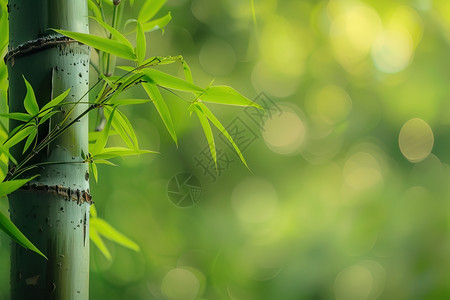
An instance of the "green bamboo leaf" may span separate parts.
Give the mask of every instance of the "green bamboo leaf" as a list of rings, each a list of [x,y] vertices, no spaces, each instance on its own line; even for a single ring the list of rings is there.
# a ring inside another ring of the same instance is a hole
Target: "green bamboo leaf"
[[[155,31],[159,29],[163,29],[172,19],[170,11],[169,13],[168,13],[164,16],[155,20],[145,23],[142,24],[143,30],[145,32],[150,32]]]
[[[135,52],[137,57],[138,65],[141,65],[145,58],[146,52],[146,39],[144,31],[143,31],[141,23],[138,20],[137,25],[136,44],[136,48]]]
[[[136,56],[134,52],[133,48],[119,41],[109,39],[88,34],[84,33],[74,32],[63,30],[51,29],[61,34],[71,38],[92,47],[105,52],[127,59],[132,60],[136,60]]]
[[[39,121],[39,123],[40,125],[44,123],[50,118],[54,115],[60,113],[62,113],[62,111],[52,111],[48,113],[43,116]]]
[[[5,154],[11,161],[15,165],[17,165],[17,162],[15,158],[9,153],[9,149],[0,144],[0,153]]]
[[[200,97],[201,100],[207,102],[211,102],[230,105],[243,106],[251,106],[262,109],[261,106],[245,97],[238,92],[232,88],[228,86],[211,86],[206,89],[204,93]]]
[[[168,131],[177,145],[177,138],[175,128],[173,124],[169,109],[157,87],[154,83],[149,82],[147,83],[143,83],[142,85],[149,96],[152,99],[155,106]]]
[[[25,113],[21,113],[15,112],[14,113],[0,114],[0,117],[5,117],[11,119],[17,120],[20,121],[27,122],[33,117],[30,115]]]
[[[13,192],[18,189],[25,184],[31,180],[37,177],[39,175],[37,175],[27,179],[25,179],[11,180],[0,183],[0,197],[6,196],[7,195]]]
[[[90,213],[91,217],[96,218],[97,216],[97,211],[95,205],[96,204],[92,204],[90,207]]]
[[[103,131],[93,131],[89,132],[89,143],[94,143],[99,139],[102,134],[103,136]],[[108,137],[113,136],[119,134],[114,130],[110,129],[110,131]]]
[[[217,169],[217,157],[215,143],[214,138],[210,124],[207,118],[204,114],[202,110],[197,105],[193,105],[194,109],[196,113],[203,128],[203,130],[207,139],[211,154],[215,164],[215,165]]]
[[[108,223],[104,220],[100,218],[95,218],[91,220],[90,226],[93,226],[99,234],[108,239],[116,243],[133,250],[135,251],[139,251],[140,250],[139,246],[114,228]]]
[[[30,134],[34,131],[35,127],[33,126],[27,126],[19,130],[4,143],[4,145],[6,148],[10,148],[15,145],[17,144],[24,139]]]
[[[94,145],[93,144],[92,150],[92,154],[96,154],[101,152],[105,147],[108,139],[112,121],[114,116],[115,108],[113,108],[104,129],[103,129],[102,133],[99,137]]]
[[[149,81],[168,88],[183,91],[193,92],[196,93],[201,93],[205,91],[203,89],[189,82],[174,76],[168,74],[163,72],[152,69],[143,69],[142,71],[146,76]]]
[[[121,112],[117,110],[117,112],[113,121],[113,125],[116,130],[117,130],[116,126],[122,128],[123,128],[122,133],[123,136],[127,135],[131,138],[132,144],[131,148],[136,149],[136,151],[139,147],[138,146],[138,142],[137,137],[131,124],[127,117]],[[119,133],[120,135],[120,131],[118,131]]]
[[[152,153],[158,153],[154,151],[144,150],[137,150],[121,147],[111,147],[109,148],[104,148],[102,152],[92,157],[95,159],[109,159],[117,157],[129,156],[136,155]]]
[[[117,87],[117,83],[113,82],[115,81],[110,78],[112,77],[108,77],[103,74],[101,74],[100,77],[103,80],[107,83],[107,85],[113,89],[116,89]]]
[[[26,151],[34,140],[37,134],[37,128],[35,127],[34,129],[29,135],[25,143],[24,148],[22,154],[26,152]]]
[[[52,108],[53,108],[58,105],[61,101],[65,99],[69,93],[71,89],[71,87],[64,92],[59,95],[43,106],[40,111],[41,113]]]
[[[48,258],[30,241],[25,236],[4,214],[0,213],[0,229],[10,236],[10,237],[23,247],[33,251],[40,255],[46,259]]]
[[[139,12],[138,17],[138,21],[142,23],[144,23],[148,21],[156,15],[156,14],[161,8],[165,3],[168,0],[147,0],[142,7]]]
[[[202,102],[198,102],[194,105],[197,105],[202,111],[205,115],[221,132],[229,141],[232,145],[243,163],[248,169],[248,166],[239,148],[234,141],[223,125],[221,123],[207,107]]]
[[[92,173],[96,182],[98,182],[98,172],[96,164],[93,162],[92,161],[89,165]]]
[[[151,102],[153,100],[145,99],[114,99],[108,102],[108,103],[115,106],[121,106],[138,104],[142,104]]]
[[[126,45],[131,48],[132,48],[132,45],[131,44],[125,36],[116,29],[105,22],[100,18],[101,19],[97,19],[92,17],[91,18],[95,20],[106,30],[111,33],[112,36],[125,45]]]
[[[186,80],[189,82],[193,84],[193,79],[191,70],[189,66],[185,60],[183,58],[181,61]]]
[[[129,128],[125,129],[124,126],[126,127],[128,126],[122,115],[120,115],[120,112],[116,109],[112,122],[112,125],[121,137],[124,142],[126,143],[129,148],[136,148],[137,150],[137,139],[133,129],[131,127],[131,133],[129,133]],[[105,107],[104,109],[105,117],[108,118],[111,113],[113,109],[110,107]],[[133,137],[136,138],[136,143],[134,142]],[[127,118],[128,124],[129,122]]]
[[[39,112],[39,108],[36,99],[34,91],[32,87],[28,81],[26,80],[24,76],[23,76],[26,86],[26,91],[27,89],[26,95],[24,101],[24,106],[27,112],[31,115],[37,115]]]
[[[93,13],[96,20],[100,20],[102,19],[102,15],[100,10],[98,6],[97,6],[93,0],[88,0],[88,7]]]
[[[94,244],[107,259],[110,260],[112,259],[111,255],[109,251],[98,233],[92,225],[93,218],[89,227],[89,235],[90,239]]]
[[[107,160],[103,159],[98,159],[94,160],[96,164],[104,164],[112,166],[118,166],[118,165],[111,162]]]

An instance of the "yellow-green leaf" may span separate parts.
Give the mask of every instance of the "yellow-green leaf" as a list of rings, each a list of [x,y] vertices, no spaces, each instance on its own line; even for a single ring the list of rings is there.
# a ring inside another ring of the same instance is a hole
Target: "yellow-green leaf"
[[[10,148],[18,143],[24,139],[35,130],[35,127],[33,126],[27,126],[25,127],[20,129],[5,142],[4,145],[6,148]]]
[[[1,213],[0,214],[0,229],[10,236],[10,237],[23,247],[33,251],[40,255],[46,259],[48,258],[29,240],[11,221],[10,221],[8,217],[7,217]]]
[[[102,133],[98,138],[96,142],[93,146],[91,151],[93,155],[94,155],[101,152],[105,147],[108,139],[112,121],[114,116],[115,108],[113,108],[104,129],[103,129]]]
[[[140,250],[139,246],[114,228],[108,223],[104,220],[100,218],[94,218],[90,220],[90,224],[99,234],[108,239],[116,243],[133,250],[138,251]]]
[[[101,153],[97,154],[92,158],[97,159],[108,159],[118,157],[128,156],[152,153],[156,153],[158,152],[147,150],[138,150],[130,149],[122,147],[111,147],[107,148],[104,148]]]
[[[89,228],[89,235],[90,239],[94,244],[108,260],[111,260],[112,258],[110,253],[100,236],[97,231],[93,228],[92,223],[93,219],[89,222],[91,222],[91,226]]]
[[[100,20],[102,19],[102,15],[100,10],[98,6],[95,4],[94,0],[88,0],[88,8],[92,11],[94,15],[96,20]]]
[[[25,143],[24,148],[22,154],[26,152],[26,151],[34,140],[37,134],[37,128],[35,127],[34,129],[29,135]]]
[[[141,65],[145,58],[146,52],[146,39],[144,31],[143,31],[141,23],[138,20],[137,25],[136,44],[136,53],[138,64],[139,65]]]
[[[7,195],[13,192],[18,189],[25,184],[31,180],[37,177],[38,176],[34,176],[32,177],[27,179],[23,179],[13,180],[2,182],[0,184],[0,197],[6,196]]]
[[[148,80],[162,86],[172,89],[197,93],[201,93],[205,91],[201,88],[189,82],[179,78],[157,70],[151,69],[144,69],[143,72],[146,76]]]
[[[132,45],[131,44],[125,36],[116,29],[100,19],[94,18],[90,17],[95,20],[105,29],[111,33],[113,37],[114,37],[119,41],[125,45],[126,45],[131,48],[132,48]]]
[[[198,105],[207,118],[214,124],[229,141],[232,145],[243,163],[248,169],[248,166],[239,148],[236,144],[233,139],[222,124],[207,107],[201,102],[197,102],[196,105]]]
[[[215,164],[215,165],[217,169],[217,159],[215,143],[214,138],[210,124],[207,118],[204,114],[200,107],[198,105],[194,104],[194,109],[197,115],[202,126],[204,132],[207,139],[211,154]]]
[[[165,3],[168,0],[147,0],[142,7],[139,12],[138,17],[138,21],[142,23],[144,23],[148,21],[156,15],[156,14],[161,8]]]
[[[126,59],[132,60],[136,60],[136,56],[132,47],[119,41],[109,39],[89,34],[62,30],[53,29],[54,31],[97,49]]]
[[[262,107],[256,103],[245,97],[238,92],[232,88],[228,86],[212,86],[207,88],[203,94],[200,98],[203,101],[207,102],[211,102],[230,105],[243,106],[251,106],[262,109]]]
[[[145,90],[151,99],[152,99],[155,106],[168,131],[177,145],[177,138],[175,128],[173,124],[169,109],[157,87],[154,83],[150,82],[142,84]]]
[[[14,113],[0,114],[0,117],[5,117],[7,118],[16,120],[25,122],[29,121],[32,117],[31,115],[25,113],[21,113],[15,112]]]
[[[24,101],[24,105],[25,109],[29,114],[33,116],[38,114],[39,112],[39,108],[36,99],[34,91],[32,87],[28,81],[23,77],[24,80],[26,85],[26,95]]]
[[[41,113],[47,111],[45,110],[51,109],[56,106],[63,100],[66,98],[69,93],[71,88],[69,88],[64,92],[59,95],[43,106],[41,110],[40,111]]]
[[[145,32],[151,32],[160,29],[164,30],[163,29],[171,20],[172,19],[171,14],[170,12],[164,16],[153,21],[152,21],[145,23],[142,24],[143,30]]]

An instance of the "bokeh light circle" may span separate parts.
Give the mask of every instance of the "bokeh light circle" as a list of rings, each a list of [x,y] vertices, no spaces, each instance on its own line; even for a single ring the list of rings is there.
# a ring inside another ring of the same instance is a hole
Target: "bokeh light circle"
[[[349,186],[356,190],[361,190],[369,188],[377,184],[382,181],[382,177],[381,170],[379,163],[375,157],[369,153],[365,152],[357,152],[350,157],[346,162],[344,166],[343,173],[345,181]]]
[[[335,296],[337,300],[363,300],[367,299],[370,294],[373,284],[373,278],[371,273],[365,266],[359,265],[353,265],[342,270],[337,276],[335,280],[334,286],[334,290]]]
[[[168,299],[173,300],[191,300],[196,299],[199,292],[200,286],[199,280],[197,278],[192,272],[186,269],[182,268],[177,268],[171,270],[167,273],[163,279],[161,286],[161,291],[164,296]]]
[[[262,135],[266,144],[273,152],[281,154],[291,154],[297,151],[303,143],[306,135],[306,127],[304,123],[297,113],[292,109],[286,106],[279,106],[282,111],[282,113],[272,116],[266,121],[262,130]]]
[[[212,75],[217,76],[224,76],[230,74],[234,69],[236,65],[236,56],[235,52],[233,48],[230,44],[223,40],[216,38],[211,38],[204,43],[201,48],[199,54],[199,60],[200,64],[205,71]]]
[[[408,66],[412,58],[413,50],[413,42],[410,35],[407,31],[400,28],[391,28],[393,29],[388,29],[378,36],[372,48],[372,58],[377,69],[386,73],[395,73],[401,71]]]
[[[332,85],[328,85],[324,87],[312,92],[307,101],[307,106],[311,115],[319,117],[324,123],[331,125],[339,124],[340,123],[347,119],[352,107],[352,102],[350,97],[346,91],[337,86]]]
[[[421,161],[425,159],[431,152],[433,147],[434,141],[434,137],[433,132],[430,126],[423,120],[419,118],[413,118],[406,122],[402,127],[399,134],[399,146],[402,153],[409,161],[416,163]]]
[[[266,180],[257,178],[249,178],[240,182],[233,191],[231,201],[233,209],[241,220],[251,223],[259,223],[267,221],[275,215],[278,209],[278,196],[272,184]]]

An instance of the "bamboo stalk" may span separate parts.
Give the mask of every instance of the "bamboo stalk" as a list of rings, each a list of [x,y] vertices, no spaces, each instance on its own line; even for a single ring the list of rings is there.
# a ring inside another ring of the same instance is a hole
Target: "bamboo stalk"
[[[91,201],[89,193],[89,177],[87,164],[73,162],[83,161],[82,153],[88,154],[88,121],[86,116],[67,130],[45,149],[35,155],[29,164],[40,164],[40,168],[30,170],[41,174],[28,187],[11,194],[9,198],[11,219],[28,238],[48,257],[48,261],[13,242],[11,252],[11,299],[88,299],[89,291],[89,209]],[[23,101],[25,94],[25,86],[22,75],[30,82],[34,89],[40,107],[56,96],[70,88],[70,92],[65,101],[77,102],[89,89],[89,48],[63,37],[48,29],[53,28],[88,33],[87,2],[82,0],[9,0],[10,39],[8,60],[9,90],[9,103],[11,112],[24,112]],[[62,120],[71,107],[67,105],[62,108],[62,112],[54,116],[49,124],[39,129],[39,139],[43,139],[54,126]],[[68,123],[87,109],[87,104],[78,104],[68,118]],[[12,149],[12,154],[19,159],[22,155],[21,145]],[[67,162],[67,164],[45,164],[49,162]],[[15,121],[11,121],[11,129],[18,125]]]

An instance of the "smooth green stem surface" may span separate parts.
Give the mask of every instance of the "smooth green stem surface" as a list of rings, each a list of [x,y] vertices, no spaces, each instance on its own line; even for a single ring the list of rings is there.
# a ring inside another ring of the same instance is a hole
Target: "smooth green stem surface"
[[[86,94],[89,88],[89,59],[90,51],[87,46],[72,41],[53,43],[54,39],[62,37],[49,28],[88,33],[87,4],[86,0],[9,0],[10,51],[27,45],[39,39],[46,47],[33,47],[31,51],[20,53],[8,61],[9,93],[10,112],[24,112],[23,102],[26,91],[23,76],[29,81],[34,90],[40,108],[50,100],[70,88],[70,92],[64,102],[74,102],[60,107],[61,113],[54,115],[49,122],[39,127],[39,139],[34,153],[22,153],[23,142],[10,151],[26,171],[21,176],[27,177],[36,174],[40,174],[31,184],[31,188],[18,190],[9,196],[11,219],[26,236],[48,257],[49,261],[13,242],[11,250],[11,299],[15,300],[24,299],[87,300],[89,296],[89,213],[90,201],[81,196],[89,192],[89,177],[87,163],[74,163],[83,161],[82,154],[88,154],[88,125],[87,112],[90,108]],[[11,121],[10,128],[16,127],[19,123]],[[55,138],[54,132],[62,133]]]

